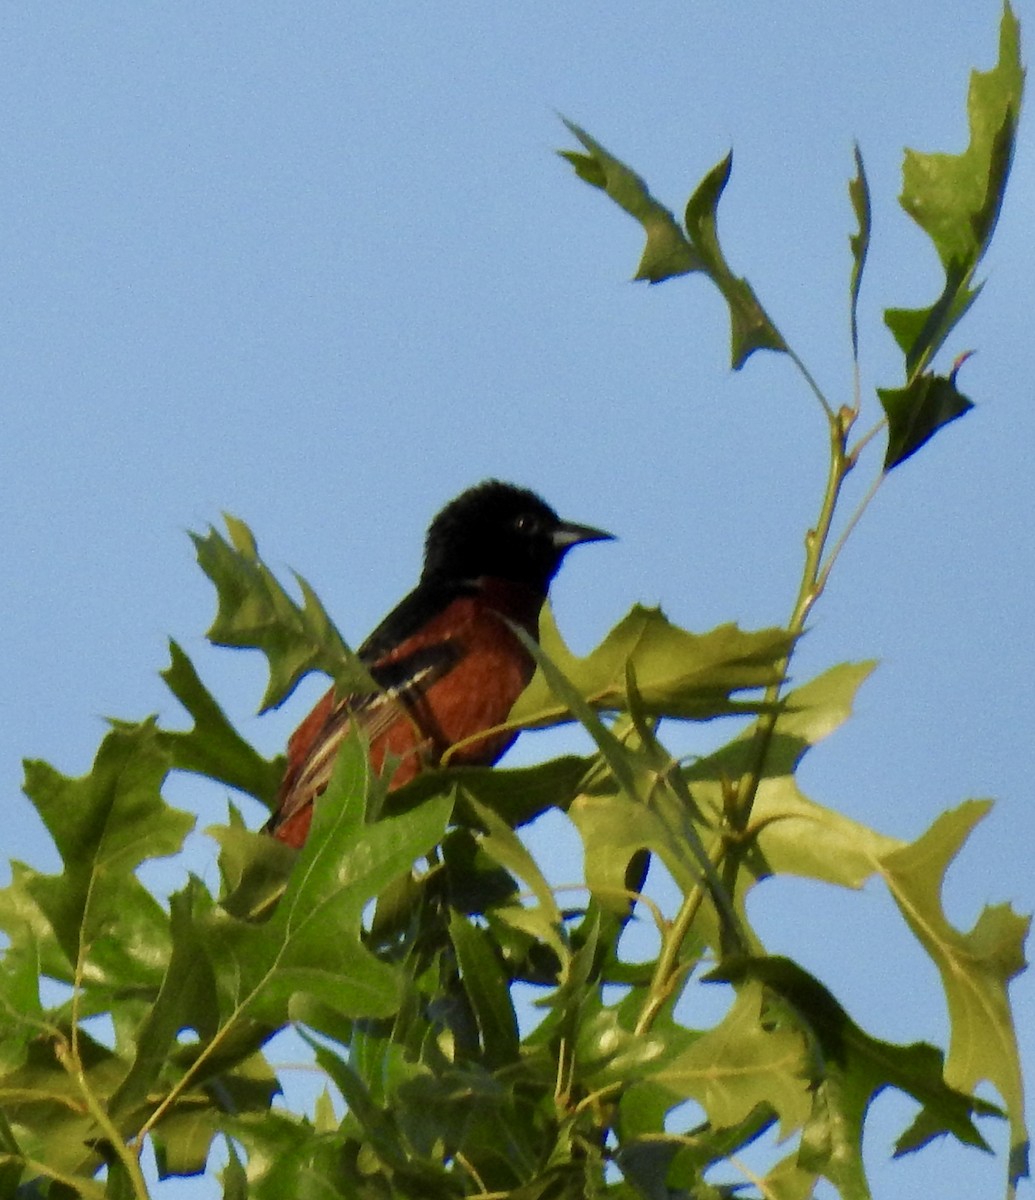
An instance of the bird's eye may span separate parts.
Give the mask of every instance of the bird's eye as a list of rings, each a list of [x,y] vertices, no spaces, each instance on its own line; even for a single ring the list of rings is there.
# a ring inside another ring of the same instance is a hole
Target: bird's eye
[[[517,532],[525,535],[534,534],[538,528],[538,521],[534,515],[525,513],[518,516],[514,522],[514,528]]]

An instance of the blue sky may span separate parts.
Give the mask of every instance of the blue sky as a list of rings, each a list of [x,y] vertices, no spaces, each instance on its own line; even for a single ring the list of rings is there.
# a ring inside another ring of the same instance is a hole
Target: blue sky
[[[559,624],[576,649],[587,650],[637,600],[696,630],[734,619],[751,628],[785,620],[797,585],[803,536],[823,489],[826,427],[788,361],[763,353],[729,373],[726,314],[717,293],[699,277],[652,288],[629,282],[641,247],[636,224],[578,181],[553,151],[572,144],[557,115],[570,117],[638,170],[677,213],[700,177],[732,147],[735,168],[719,214],[724,248],[835,403],[852,398],[846,303],[852,139],[860,141],[874,199],[874,244],[862,301],[863,394],[900,382],[900,360],[879,318],[882,307],[929,304],[941,285],[932,248],[896,205],[902,148],[961,151],[968,70],[994,64],[1000,8],[990,0],[790,6],[695,3],[488,5],[184,3],[7,6],[2,47],[0,293],[4,463],[0,486],[7,569],[0,614],[8,677],[0,743],[6,854],[52,870],[57,859],[20,790],[22,756],[43,757],[73,776],[86,772],[108,716],[178,715],[157,674],[175,635],[246,732],[273,754],[320,689],[311,680],[280,713],[254,720],[264,672],[259,658],[205,647],[214,600],[185,536],[231,511],[250,523],[271,566],[301,570],[355,644],[414,582],[427,518],[464,486],[492,474],[535,487],[566,516],[615,530],[621,541],[572,555],[553,593]],[[881,658],[850,725],[813,753],[803,776],[810,795],[898,837],[917,837],[943,809],[973,795],[998,799],[948,880],[949,915],[968,929],[985,902],[1032,908],[1033,539],[1031,319],[1035,273],[1035,137],[1023,121],[1010,192],[984,272],[989,284],[945,356],[977,347],[960,381],[978,408],[890,478],[844,554],[795,665],[800,681],[842,659]],[[761,888],[753,912],[771,948],[815,966],[865,1027],[890,1039],[946,1039],[938,982],[877,887],[855,896],[781,880]],[[867,1147],[878,1195],[993,1193],[1001,1166],[950,1146],[881,1168],[905,1108],[881,1099]],[[223,819],[226,798],[181,780],[169,793],[207,824]],[[513,761],[529,761],[578,742],[572,731],[523,737]],[[1028,976],[1013,992],[1030,1058],[1035,996]],[[211,879],[214,847],[198,835],[189,865]],[[728,732],[709,728],[683,734],[686,750],[704,749]],[[215,1196],[211,1182],[170,1185],[162,1195]],[[1016,8],[1030,40],[1035,10],[1029,0]]]

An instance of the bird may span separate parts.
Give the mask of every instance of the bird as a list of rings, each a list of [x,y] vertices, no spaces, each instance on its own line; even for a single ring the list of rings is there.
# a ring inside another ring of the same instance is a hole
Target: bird
[[[449,765],[493,766],[515,740],[517,732],[503,728],[511,708],[534,674],[535,659],[514,631],[515,626],[538,641],[540,615],[551,582],[567,552],[576,545],[614,539],[607,531],[564,520],[532,490],[491,478],[462,492],[433,517],[426,535],[422,570],[416,587],[380,623],[357,651],[378,690],[338,696],[332,686],[288,740],[286,766],[266,833],[297,849],[306,842],[316,799],[328,786],[339,746],[354,724],[362,730],[373,770],[388,775],[388,790],[397,789],[448,755]]]

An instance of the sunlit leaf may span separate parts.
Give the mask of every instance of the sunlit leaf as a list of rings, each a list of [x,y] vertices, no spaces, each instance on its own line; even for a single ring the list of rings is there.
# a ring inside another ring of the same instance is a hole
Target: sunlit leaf
[[[999,58],[996,67],[986,72],[972,72],[968,97],[969,145],[962,154],[928,153],[906,150],[903,171],[903,191],[899,202],[932,240],[946,274],[942,295],[930,308],[917,310],[889,309],[884,316],[906,358],[907,379],[911,382],[926,367],[981,290],[971,286],[975,270],[987,248],[999,216],[1012,159],[1024,80],[1020,57],[1019,26],[1010,6],[1005,4],[1000,29]]]
[[[231,1012],[276,1025],[284,1021],[292,995],[305,992],[348,1015],[387,1015],[395,1010],[400,992],[397,972],[371,954],[360,941],[362,911],[395,876],[409,871],[414,862],[440,840],[452,805],[451,797],[434,798],[408,814],[364,825],[368,788],[383,786],[371,773],[363,745],[355,738],[345,740],[327,791],[317,800],[313,825],[282,897],[268,920],[258,925],[238,919],[223,910],[214,910],[205,933],[206,945],[216,971],[217,983]]]
[[[1025,74],[1021,64],[1018,21],[1007,2],[1001,20],[998,64],[987,72],[972,71],[967,104],[970,140],[967,149],[959,155],[905,151],[901,205],[930,237],[946,269],[959,264],[976,264],[987,246],[996,225],[1009,172]]]
[[[951,1022],[950,1047],[945,1069],[946,1082],[962,1091],[973,1092],[984,1079],[993,1083],[1008,1107],[1012,1127],[1010,1177],[1015,1181],[1027,1174],[1027,1137],[1024,1120],[1024,1096],[1017,1041],[1007,990],[1009,982],[1025,968],[1024,945],[1030,921],[1003,904],[984,908],[971,932],[962,934],[945,918],[941,898],[944,874],[976,824],[990,808],[989,802],[971,801],[941,815],[921,838],[882,857],[881,872],[908,925],[931,957],[941,974]]]
[[[24,884],[51,925],[65,955],[87,985],[109,979],[124,986],[134,979],[139,983],[154,983],[162,973],[168,952],[168,916],[133,873],[142,862],[178,852],[194,818],[165,804],[160,791],[170,763],[153,722],[137,725],[119,725],[105,736],[89,775],[72,780],[41,761],[26,762],[25,791],[41,815],[64,862],[62,875],[27,875]]]
[[[993,1107],[949,1087],[942,1078],[943,1055],[932,1046],[919,1043],[901,1047],[869,1036],[854,1022],[828,990],[799,966],[784,958],[770,957],[723,964],[710,977],[739,984],[749,978],[763,984],[771,1001],[778,996],[780,1020],[798,1025],[811,1046],[813,1107],[804,1135],[801,1165],[828,1176],[843,1196],[868,1195],[862,1157],[863,1126],[871,1100],[884,1089],[893,1086],[919,1102],[927,1139],[949,1132],[966,1144],[989,1149],[972,1121],[975,1115],[996,1113]]]
[[[764,687],[779,680],[779,668],[794,639],[779,628],[746,633],[734,625],[724,625],[704,634],[694,634],[671,624],[659,610],[636,605],[599,646],[583,659],[572,654],[563,642],[550,613],[544,609],[540,642],[545,653],[588,703],[600,711],[627,709],[626,667],[632,664],[643,708],[650,715],[705,720],[718,716],[757,711],[758,705],[732,698],[736,692]],[[542,672],[538,672],[511,712],[510,722],[526,726],[549,725],[574,719],[568,707],[559,702]]]
[[[721,1128],[739,1123],[759,1105],[771,1106],[777,1113],[783,1137],[805,1125],[811,1110],[810,1075],[806,1042],[799,1030],[770,1019],[761,985],[749,984],[741,989],[725,1018],[652,1076],[654,1081],[669,1089],[674,1101],[694,1098],[704,1109],[713,1125]]]
[[[785,711],[780,714],[771,737],[748,828],[752,836],[743,856],[743,868],[754,878],[786,873],[853,888],[859,887],[878,870],[881,856],[903,844],[853,820],[833,806],[824,806],[804,796],[793,774],[807,750],[837,729],[849,717],[856,692],[874,668],[872,663],[839,665],[787,694]],[[692,763],[685,774],[695,800],[717,827],[722,819],[725,781],[738,780],[755,768],[756,740],[751,728],[723,748]]]
[[[705,176],[687,204],[685,215],[686,228],[692,245],[703,262],[703,268],[722,293],[729,307],[731,322],[731,365],[738,370],[755,350],[763,349],[784,352],[788,349],[782,336],[773,324],[746,279],[738,277],[732,271],[719,244],[717,229],[717,210],[719,200],[729,180],[732,164],[732,152]]]
[[[566,120],[567,126],[588,153],[562,151],[560,155],[570,162],[581,179],[604,192],[643,226],[648,240],[635,278],[656,282],[694,272],[704,272],[719,289],[729,306],[731,321],[731,354],[733,368],[739,369],[752,352],[762,348],[785,351],[787,347],[746,280],[734,276],[719,245],[717,233],[717,204],[729,178],[732,156],[728,156],[703,179],[685,209],[685,235],[672,213],[653,197],[643,179],[617,159],[580,127]]]
[[[604,192],[623,209],[642,224],[646,235],[646,245],[634,279],[656,283],[665,279],[702,269],[702,264],[671,213],[652,196],[643,180],[625,165],[617,160],[587,133],[572,122],[565,121],[566,126],[582,144],[588,154],[561,150],[560,155],[572,164],[581,179]]]

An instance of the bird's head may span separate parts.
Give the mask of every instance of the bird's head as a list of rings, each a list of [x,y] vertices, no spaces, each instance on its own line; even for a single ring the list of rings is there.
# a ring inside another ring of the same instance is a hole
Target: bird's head
[[[613,535],[602,530],[562,520],[553,509],[532,491],[491,479],[469,489],[445,506],[431,522],[426,539],[423,579],[473,580],[480,578],[495,578],[523,584],[543,597],[566,552],[579,543],[611,539]]]

